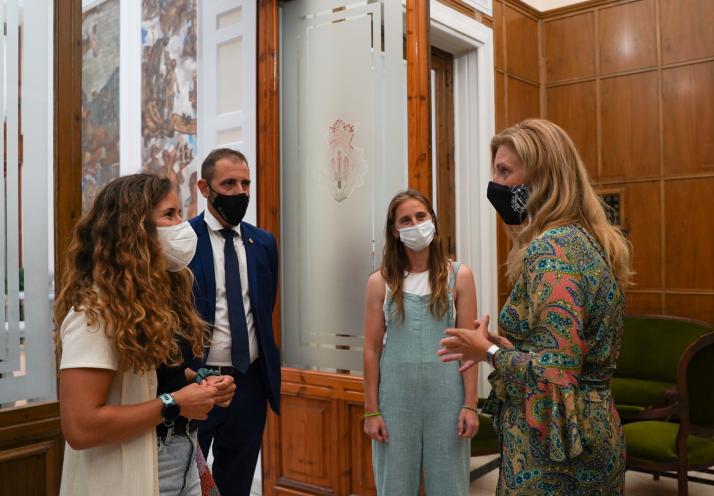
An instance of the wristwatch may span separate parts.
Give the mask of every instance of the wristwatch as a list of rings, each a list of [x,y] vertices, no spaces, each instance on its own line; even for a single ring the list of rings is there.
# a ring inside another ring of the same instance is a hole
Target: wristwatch
[[[492,344],[486,351],[486,362],[492,367],[494,367],[493,363],[493,359],[495,354],[499,349],[500,351],[500,347],[494,344]]]
[[[159,398],[162,402],[163,406],[161,414],[165,425],[171,425],[175,419],[179,417],[180,413],[180,407],[173,396],[168,393],[164,393],[159,396]]]

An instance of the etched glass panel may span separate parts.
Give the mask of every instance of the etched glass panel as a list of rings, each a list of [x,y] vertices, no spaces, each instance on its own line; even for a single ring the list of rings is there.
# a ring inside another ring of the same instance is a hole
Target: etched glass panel
[[[56,380],[51,315],[51,304],[54,297],[52,186],[53,156],[52,138],[53,100],[53,4],[44,0],[0,1],[0,25],[5,25],[5,33],[0,35],[0,122],[5,122],[5,133],[0,133],[0,155],[5,157],[5,173],[0,179],[0,279],[3,283],[4,304],[0,306],[0,407],[20,406],[29,402],[54,400],[56,396]]]
[[[368,277],[380,264],[387,204],[394,193],[406,187],[405,131],[406,111],[406,72],[402,57],[403,37],[401,2],[385,1],[314,0],[284,3],[282,13],[282,108],[283,124],[282,189],[282,242],[284,257],[283,288],[283,335],[286,365],[360,372],[362,364],[364,294]]]

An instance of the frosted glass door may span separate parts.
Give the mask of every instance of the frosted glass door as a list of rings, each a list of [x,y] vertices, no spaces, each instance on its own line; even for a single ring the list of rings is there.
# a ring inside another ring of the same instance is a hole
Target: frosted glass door
[[[22,406],[30,402],[55,400],[56,396],[56,374],[52,336],[51,305],[54,298],[53,201],[53,90],[54,86],[53,43],[53,3],[45,0],[0,0],[0,24],[5,26],[4,34],[0,34],[0,121],[5,123],[5,133],[0,133],[0,155],[5,157],[5,173],[0,178],[0,283],[4,282],[4,304],[0,305],[0,408]]]
[[[406,187],[406,72],[403,60],[403,25],[401,1],[298,0],[285,3],[282,9],[282,173],[283,331],[285,365],[360,372],[362,361],[364,297],[367,277],[380,266],[387,205],[393,194]]]

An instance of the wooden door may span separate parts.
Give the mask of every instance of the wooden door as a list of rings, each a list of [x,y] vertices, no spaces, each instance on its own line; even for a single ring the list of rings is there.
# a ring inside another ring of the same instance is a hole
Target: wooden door
[[[349,495],[375,495],[371,461],[371,442],[362,430],[363,400],[363,382],[360,376],[284,367],[282,373],[281,416],[269,415],[262,451],[263,495]],[[280,37],[279,26],[279,2],[275,0],[260,0],[258,6],[258,143],[257,151],[258,175],[258,222],[260,227],[270,230],[280,241],[281,180],[280,147],[280,90],[278,77]],[[407,0],[407,88],[409,185],[429,194],[431,187],[429,40],[428,36],[429,4],[427,0]],[[281,343],[279,314],[284,301],[279,303],[274,318],[277,342]],[[282,258],[290,247],[281,245]]]
[[[436,159],[434,164],[436,188],[436,198],[431,200],[435,202],[439,225],[449,256],[456,257],[455,175],[454,144],[454,68],[453,55],[432,46],[431,66],[434,76],[435,85],[433,89],[434,99],[433,105],[434,109],[433,131],[435,136],[436,149],[434,154]]]

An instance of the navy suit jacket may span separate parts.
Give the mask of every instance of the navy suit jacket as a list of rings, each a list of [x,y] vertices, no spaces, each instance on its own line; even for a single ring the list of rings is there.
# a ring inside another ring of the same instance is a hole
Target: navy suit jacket
[[[242,221],[240,226],[246,254],[249,294],[259,352],[263,382],[270,405],[275,412],[279,414],[281,361],[279,352],[273,334],[272,315],[276,299],[278,279],[278,251],[274,236],[270,233]],[[216,287],[213,252],[208,229],[202,213],[189,221],[197,235],[198,240],[196,252],[189,266],[194,275],[193,295],[197,311],[208,324],[212,333],[215,320],[216,294]],[[207,346],[202,362],[194,365],[202,366],[205,362],[209,350]]]

